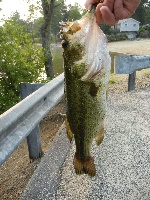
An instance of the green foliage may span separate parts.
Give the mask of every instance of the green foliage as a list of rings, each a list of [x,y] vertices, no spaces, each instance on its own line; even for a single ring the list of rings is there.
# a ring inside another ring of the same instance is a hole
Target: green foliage
[[[147,26],[143,27],[145,26],[141,27],[140,28],[139,32],[138,37],[143,38],[149,38],[150,36],[150,25],[148,26]]]
[[[126,34],[120,33],[117,31],[113,29],[109,26],[106,24],[101,24],[100,27],[102,30],[107,36],[108,43],[109,42],[116,41],[127,40],[128,38]]]
[[[85,15],[85,10],[84,10],[80,7],[78,3],[75,3],[72,7],[71,5],[67,6],[63,0],[57,0],[55,4],[55,5],[52,18],[51,25],[51,30],[52,36],[51,38],[52,42],[56,42],[60,41],[59,35],[60,29],[60,22],[72,21],[77,20],[81,18],[84,13]]]
[[[82,16],[82,10],[77,2],[76,4],[75,2],[74,6],[70,6],[68,20],[71,21],[77,20],[81,18]]]
[[[106,34],[111,34],[112,32],[112,30],[110,26],[104,23],[99,25],[101,26],[100,27],[102,31]]]
[[[141,0],[140,3],[140,4],[136,10],[133,16],[132,17],[138,21],[142,23],[139,25],[141,25],[145,24],[150,23],[150,1],[148,0]]]
[[[42,74],[44,67],[43,62],[44,64],[43,50],[34,44],[33,45],[31,34],[25,33],[26,31],[23,27],[19,25],[15,22],[11,20],[7,20],[3,27],[0,27],[0,95],[0,114],[7,110],[19,101],[19,84],[22,82],[40,82],[40,75]]]
[[[118,33],[116,34],[107,35],[108,42],[118,41],[127,40],[128,38],[126,34]]]
[[[41,43],[41,36],[40,29],[42,25],[44,20],[43,17],[38,17],[40,18],[35,19],[33,23],[32,22],[32,26],[29,26],[28,30],[33,33],[34,39],[36,38],[35,42],[38,41],[38,43]]]
[[[63,0],[58,0],[57,2],[56,0],[55,6],[53,12],[53,14],[51,24],[51,41],[56,43],[56,42],[60,41],[58,34],[60,30],[60,22],[62,21],[66,21],[67,17],[68,19],[67,11],[67,7],[65,5]]]
[[[27,26],[27,22],[25,20],[21,19],[20,20],[20,15],[17,11],[15,12],[14,12],[10,18],[10,20],[11,20],[21,26]]]
[[[51,42],[56,42],[60,41],[60,35],[59,37],[60,27],[60,22],[65,22],[69,20],[71,21],[74,20],[80,19],[86,12],[86,10],[81,8],[79,4],[77,3],[76,2],[73,6],[69,5],[69,6],[66,5],[64,0],[55,0],[55,2],[53,10],[51,23],[50,27],[51,31],[50,38]],[[41,12],[43,15],[43,12],[41,6],[41,1],[36,1],[35,5],[32,4],[31,3],[29,7],[30,17],[29,19],[25,21],[21,19],[20,20],[20,16],[18,12],[15,12],[12,17],[12,19],[20,25],[26,27],[28,33],[31,33],[34,41],[35,42],[41,43],[41,29],[42,25],[44,22],[44,17],[41,17],[34,19],[35,14],[37,11],[37,10]],[[27,2],[30,3],[30,0]],[[48,1],[49,3],[51,2],[49,1]]]

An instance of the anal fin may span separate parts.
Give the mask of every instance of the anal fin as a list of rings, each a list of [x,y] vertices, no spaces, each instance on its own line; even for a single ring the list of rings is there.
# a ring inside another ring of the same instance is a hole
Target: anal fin
[[[65,122],[66,126],[66,130],[67,136],[71,143],[73,137],[73,133],[72,133],[67,117]]]
[[[104,121],[101,126],[100,130],[96,136],[95,137],[96,144],[99,146],[102,142],[104,138]]]

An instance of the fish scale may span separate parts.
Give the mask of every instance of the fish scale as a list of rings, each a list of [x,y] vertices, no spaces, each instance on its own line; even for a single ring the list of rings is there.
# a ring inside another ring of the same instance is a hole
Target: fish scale
[[[85,173],[91,176],[95,176],[96,172],[94,161],[92,157],[90,152],[93,139],[95,138],[98,145],[102,142],[104,135],[104,119],[106,108],[106,92],[109,78],[110,68],[110,59],[106,38],[105,36],[96,23],[95,14],[94,16],[95,9],[93,6],[92,9],[84,16],[81,19],[74,22],[68,22],[62,25],[62,32],[61,30],[63,40],[62,45],[64,49],[63,55],[64,61],[65,87],[65,93],[67,108],[66,131],[67,129],[68,138],[71,140],[73,136],[75,137],[76,151],[73,162],[74,164],[75,171],[77,174],[81,174]]]

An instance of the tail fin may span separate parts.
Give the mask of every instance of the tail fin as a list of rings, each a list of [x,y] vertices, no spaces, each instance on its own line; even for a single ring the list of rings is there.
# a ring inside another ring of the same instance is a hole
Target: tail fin
[[[76,174],[80,175],[81,174],[85,174],[83,173],[87,174],[92,177],[96,175],[96,170],[94,162],[94,159],[90,156],[84,161],[83,161],[75,154],[73,163],[74,165],[74,167]]]

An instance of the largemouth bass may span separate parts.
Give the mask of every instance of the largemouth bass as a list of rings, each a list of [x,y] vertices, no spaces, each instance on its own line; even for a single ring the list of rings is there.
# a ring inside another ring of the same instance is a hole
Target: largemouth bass
[[[95,176],[96,170],[93,159],[90,152],[93,139],[94,137],[98,146],[102,141],[104,137],[104,118],[106,110],[106,92],[109,79],[110,67],[110,58],[107,43],[106,37],[102,31],[97,25],[94,12],[95,12],[95,8],[93,6],[92,9],[84,16],[79,20],[72,22],[67,22],[61,25],[62,27],[61,35],[62,39],[62,45],[64,50],[63,54],[64,62],[65,84],[65,93],[67,105],[67,110],[66,129],[68,137],[71,141],[74,134],[76,147],[76,151],[73,162],[76,174],[81,174],[85,173],[91,176]]]

